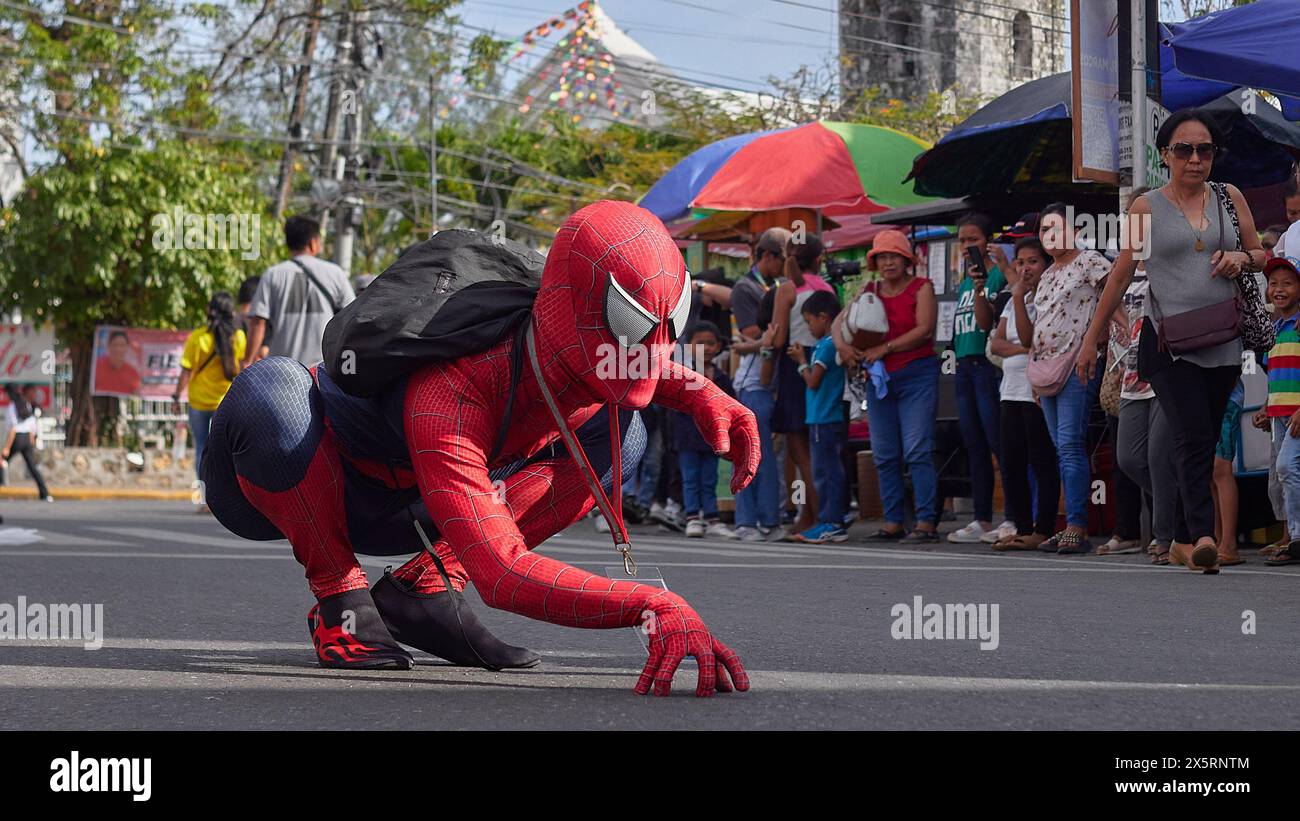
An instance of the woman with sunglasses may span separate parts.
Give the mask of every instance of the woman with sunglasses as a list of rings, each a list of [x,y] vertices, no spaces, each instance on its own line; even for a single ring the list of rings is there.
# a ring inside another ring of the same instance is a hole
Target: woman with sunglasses
[[[1213,462],[1225,409],[1241,370],[1242,344],[1231,321],[1222,322],[1224,341],[1176,344],[1173,352],[1168,341],[1182,336],[1180,328],[1192,319],[1198,333],[1218,327],[1217,308],[1238,297],[1234,280],[1245,271],[1259,270],[1265,259],[1250,209],[1240,191],[1229,184],[1222,189],[1235,208],[1236,221],[1208,179],[1224,139],[1215,121],[1191,108],[1172,114],[1157,132],[1156,143],[1163,164],[1170,169],[1170,182],[1138,199],[1130,210],[1127,237],[1106,284],[1098,309],[1086,335],[1082,351],[1094,351],[1131,281],[1138,262],[1144,256],[1149,288],[1139,340],[1138,374],[1149,383],[1171,428],[1179,504],[1170,554],[1171,562],[1208,573],[1218,573],[1220,560],[1214,533],[1214,506],[1211,494]],[[1081,379],[1093,377],[1097,358],[1081,354],[1076,369]]]

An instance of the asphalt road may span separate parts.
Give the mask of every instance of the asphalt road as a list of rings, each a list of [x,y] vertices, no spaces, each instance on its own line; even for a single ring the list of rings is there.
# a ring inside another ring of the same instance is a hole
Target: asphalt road
[[[672,698],[637,697],[630,691],[646,655],[633,630],[587,631],[552,626],[486,608],[471,594],[478,613],[503,639],[539,650],[545,661],[535,670],[497,673],[453,668],[425,655],[411,672],[337,672],[316,667],[304,621],[312,600],[286,542],[243,542],[182,502],[6,502],[4,526],[35,527],[45,540],[29,545],[0,545],[0,602],[100,603],[104,614],[104,647],[88,651],[78,643],[0,639],[0,729],[718,729],[1298,729],[1300,712],[1277,708],[1300,695],[1300,567],[1268,568],[1258,558],[1215,577],[1148,565],[1144,556],[1105,558],[992,553],[985,548],[943,544],[917,550],[852,542],[835,546],[747,545],[634,529],[635,555],[694,605],[717,635],[739,652],[753,679],[750,693],[695,699],[693,663],[682,665]],[[895,639],[892,607],[922,603],[998,605],[998,647],[982,651],[979,639]],[[608,539],[584,521],[544,545],[546,553],[597,572],[617,563]],[[392,559],[362,560],[372,576]],[[1254,634],[1243,633],[1244,610],[1254,613]]]

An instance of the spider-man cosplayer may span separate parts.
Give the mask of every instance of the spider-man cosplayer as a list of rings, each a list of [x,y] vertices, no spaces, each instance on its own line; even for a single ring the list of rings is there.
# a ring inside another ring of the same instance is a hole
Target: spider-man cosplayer
[[[748,689],[748,678],[736,654],[712,636],[701,617],[678,595],[655,586],[607,579],[530,550],[584,516],[594,504],[580,467],[566,447],[545,396],[549,392],[607,493],[614,493],[609,408],[616,408],[623,466],[635,463],[644,447],[644,429],[635,411],[653,403],[691,414],[714,449],[734,462],[733,490],[749,484],[761,456],[753,414],[694,371],[671,359],[675,338],[683,332],[692,291],[682,256],[657,218],[630,203],[604,201],[578,211],[557,231],[527,327],[483,352],[423,366],[373,400],[344,394],[321,364],[311,369],[279,356],[258,362],[237,377],[213,419],[202,465],[207,504],[224,527],[248,539],[288,539],[318,601],[307,619],[323,667],[410,669],[414,661],[398,641],[458,663],[497,669],[535,665],[536,654],[500,642],[477,621],[458,593],[471,581],[486,604],[559,625],[590,628],[645,626],[651,651],[634,691],[667,695],[678,664],[689,654],[699,661],[697,695]],[[370,589],[356,555],[399,555],[421,551]],[[628,375],[608,365],[621,344],[625,364],[629,349],[648,353],[648,366]],[[535,344],[536,357],[511,376],[511,350]],[[446,574],[422,544],[414,520],[424,529]],[[494,440],[508,418],[502,447]]]

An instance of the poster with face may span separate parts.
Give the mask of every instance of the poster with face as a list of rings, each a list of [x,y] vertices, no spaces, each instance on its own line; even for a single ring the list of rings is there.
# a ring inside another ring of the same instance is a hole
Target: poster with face
[[[97,326],[95,333],[94,362],[91,373],[91,393],[98,396],[133,397],[155,400],[171,400],[179,379],[181,353],[189,332],[130,328],[115,326]]]

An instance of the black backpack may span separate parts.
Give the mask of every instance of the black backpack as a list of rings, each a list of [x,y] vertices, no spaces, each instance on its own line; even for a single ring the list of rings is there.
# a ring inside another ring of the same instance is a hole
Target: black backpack
[[[535,301],[545,260],[540,254],[517,242],[469,230],[448,230],[409,248],[327,324],[323,337],[324,366],[335,383],[348,394],[359,397],[375,397],[394,381],[430,361],[454,359],[489,348],[523,325]]]

